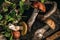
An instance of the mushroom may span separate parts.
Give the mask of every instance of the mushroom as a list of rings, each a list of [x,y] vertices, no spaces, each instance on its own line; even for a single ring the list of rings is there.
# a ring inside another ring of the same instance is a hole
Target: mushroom
[[[40,2],[35,2],[33,5],[34,10],[30,18],[27,22],[27,23],[29,27],[30,30],[37,16],[40,9],[42,10],[43,12],[45,10],[47,9],[45,9],[43,10],[42,9],[46,7],[45,6],[45,5],[41,3],[40,5]],[[40,6],[41,6],[41,7],[40,8]],[[38,9],[39,9],[39,10],[38,11]]]
[[[45,39],[47,40],[54,40],[59,37],[60,37],[60,31],[57,32],[50,36]]]
[[[12,34],[15,40],[19,40],[19,39],[21,35],[19,31],[13,31]]]
[[[47,24],[48,24],[49,27],[54,30],[56,25],[55,26],[55,21],[51,19],[48,18],[45,22]]]
[[[51,19],[47,19],[45,22],[46,24],[43,28],[39,29],[35,32],[34,37],[33,39],[37,38],[41,39],[42,38],[44,33],[50,28],[54,30],[55,28],[55,22]]]
[[[47,2],[44,4],[48,4],[48,3],[53,5],[53,7],[44,15],[38,15],[39,20],[41,16],[41,20],[45,20],[46,19],[54,13],[57,9],[57,3],[55,2]]]
[[[21,31],[21,35],[25,35],[27,32],[27,24],[25,22],[21,22],[21,26],[16,26],[10,23],[8,26],[10,27],[8,28],[14,31],[22,30]]]
[[[44,33],[43,39],[44,38],[45,38],[54,33],[60,29],[58,26],[53,30],[51,29]]]

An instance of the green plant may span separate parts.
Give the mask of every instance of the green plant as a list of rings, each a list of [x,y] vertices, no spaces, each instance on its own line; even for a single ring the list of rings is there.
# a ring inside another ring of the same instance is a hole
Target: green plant
[[[9,27],[8,24],[10,23],[14,24],[12,23],[17,20],[17,21],[22,20],[22,16],[25,10],[29,9],[29,5],[25,5],[24,2],[25,1],[20,0],[22,1],[19,1],[18,5],[19,3],[19,9],[17,9],[18,13],[16,13],[16,10],[15,12],[17,5],[18,4],[10,2],[9,0],[5,0],[2,4],[1,2],[2,6],[2,12],[0,14],[0,26],[4,28],[2,29],[5,30],[1,32],[4,36],[9,38],[9,40],[13,40],[13,35],[10,33],[13,31],[8,28]],[[10,7],[13,9],[8,9]],[[4,3],[4,4],[3,5],[3,3]]]
[[[41,0],[42,4],[43,3],[47,0]]]

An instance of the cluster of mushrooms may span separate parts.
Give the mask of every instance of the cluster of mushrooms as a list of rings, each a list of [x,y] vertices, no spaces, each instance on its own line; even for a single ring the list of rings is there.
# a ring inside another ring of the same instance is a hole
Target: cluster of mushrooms
[[[49,28],[53,30],[56,28],[55,21],[50,18],[49,17],[56,11],[57,7],[57,3],[56,2],[52,2],[48,1],[44,3],[46,4],[50,4],[53,5],[51,9],[47,12],[46,9],[45,5],[44,4],[37,1],[36,3],[36,1],[31,5],[31,4],[29,1],[30,4],[27,5],[30,5],[33,7],[34,9],[34,10],[30,18],[29,18],[27,22],[22,21],[24,22],[19,22],[22,24],[20,26],[9,23],[8,26],[9,29],[13,30],[13,33],[12,33],[15,39],[15,40],[19,40],[20,36],[22,35],[22,36],[26,35],[28,31],[31,31],[31,28],[35,21],[36,17],[40,18],[38,19],[40,20],[45,22],[43,23],[47,23],[46,24],[44,27],[37,30],[36,31],[32,40],[41,40],[43,38],[47,37],[49,35],[45,36],[44,35],[44,34]],[[38,14],[40,11],[40,10],[45,13],[46,11],[46,14],[42,15],[38,15]],[[15,22],[17,23],[16,20]],[[0,37],[1,37],[1,36],[0,35]]]
[[[48,35],[47,34],[44,36],[44,33],[47,32],[48,29],[50,28],[50,29],[55,30],[56,27],[55,21],[50,18],[49,18],[57,10],[57,3],[56,2],[50,2],[48,1],[48,2],[46,2],[45,4],[50,4],[54,6],[47,13],[45,8],[45,5],[43,3],[42,6],[37,4],[39,4],[39,2],[37,3],[37,2],[35,2],[36,5],[33,4],[34,5],[34,10],[32,15],[28,21],[27,23],[30,29],[29,31],[31,30],[31,28],[34,22],[35,22],[36,17],[38,16],[40,20],[44,21],[47,24],[43,28],[40,28],[40,29],[36,30],[35,34],[34,34],[34,36],[32,40],[41,40],[43,38],[47,37]],[[46,12],[46,14],[45,15],[38,15],[39,12],[39,10],[43,11],[43,12]],[[42,8],[40,8],[41,6]],[[43,7],[42,7],[43,6]],[[51,31],[50,32],[51,32]]]

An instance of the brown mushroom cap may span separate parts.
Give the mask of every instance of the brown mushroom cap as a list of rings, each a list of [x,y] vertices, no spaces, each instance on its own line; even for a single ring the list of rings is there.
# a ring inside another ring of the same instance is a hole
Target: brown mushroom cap
[[[19,31],[13,31],[12,34],[15,39],[19,39],[21,35]]]
[[[38,1],[39,7],[39,8],[42,12],[46,12],[46,8],[44,4],[39,2]]]
[[[27,24],[24,22],[22,22],[21,24],[23,27],[23,31],[22,29],[21,33],[23,36],[27,33]]]
[[[42,11],[42,12],[46,12],[46,8],[44,4],[40,2],[34,2],[32,7],[35,8],[36,8]]]
[[[35,8],[39,9],[38,8],[39,5],[38,2],[34,2],[32,7]]]
[[[45,22],[48,24],[51,29],[55,29],[55,25],[56,26],[54,21],[52,19],[48,18]]]

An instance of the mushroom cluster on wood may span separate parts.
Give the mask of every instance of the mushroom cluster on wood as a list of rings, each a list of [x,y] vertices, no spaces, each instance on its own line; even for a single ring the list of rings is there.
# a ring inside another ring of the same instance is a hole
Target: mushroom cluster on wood
[[[27,31],[27,24],[25,22],[21,22],[21,26],[15,26],[15,25],[10,23],[8,26],[9,26],[9,29],[14,30],[12,32],[14,39],[19,40],[21,34],[22,36],[26,35]],[[22,31],[19,31],[20,30]]]
[[[44,22],[48,25],[46,25],[42,28],[37,30],[34,35],[34,38],[38,38],[37,37],[40,39],[43,37],[45,32],[50,28],[54,30],[55,28],[55,22],[51,19],[49,18]],[[37,34],[38,34],[38,35],[37,36]]]
[[[39,12],[39,10],[43,11],[44,13],[46,10],[46,8],[44,4],[39,2],[34,2],[32,8],[33,6],[34,10],[32,15],[28,21],[27,23],[29,27],[30,30],[32,26],[35,21],[36,18]]]
[[[57,9],[57,3],[53,1],[54,2],[47,1],[49,2],[45,2],[45,4],[51,4],[52,5],[51,9],[47,12],[46,13],[45,15],[38,15],[39,20],[41,17],[41,20],[45,20],[53,14]]]
[[[8,28],[14,31],[18,31],[21,30],[21,35],[25,35],[27,32],[27,24],[25,22],[21,22],[21,26],[16,26],[12,24],[7,25],[10,27]]]

